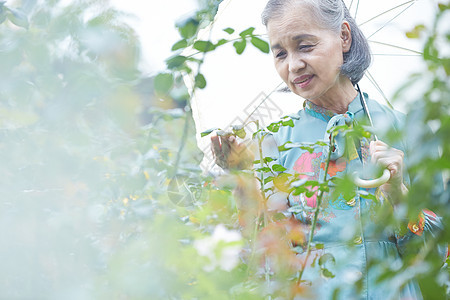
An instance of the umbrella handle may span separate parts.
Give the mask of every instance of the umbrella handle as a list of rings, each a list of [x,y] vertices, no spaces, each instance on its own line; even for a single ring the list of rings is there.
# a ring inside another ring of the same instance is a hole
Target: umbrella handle
[[[388,169],[384,169],[383,174],[378,178],[369,180],[365,180],[360,178],[357,172],[352,173],[352,178],[355,185],[362,188],[373,188],[378,187],[387,182],[390,178],[390,172]]]

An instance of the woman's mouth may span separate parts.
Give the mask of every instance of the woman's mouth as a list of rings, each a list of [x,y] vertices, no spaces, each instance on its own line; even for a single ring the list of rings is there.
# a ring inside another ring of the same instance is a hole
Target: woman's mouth
[[[315,75],[302,75],[302,76],[295,78],[293,82],[295,85],[301,88],[305,88],[311,81],[314,76]]]

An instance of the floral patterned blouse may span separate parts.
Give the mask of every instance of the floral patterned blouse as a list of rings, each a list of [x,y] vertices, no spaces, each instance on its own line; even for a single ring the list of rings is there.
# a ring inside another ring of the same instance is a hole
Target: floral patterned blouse
[[[317,299],[332,299],[333,293],[337,293],[339,299],[422,299],[418,283],[411,281],[401,288],[399,281],[393,280],[384,281],[380,284],[375,281],[384,268],[393,268],[401,266],[401,254],[407,250],[407,242],[413,238],[424,239],[437,230],[442,230],[441,220],[432,211],[423,211],[419,222],[410,224],[401,232],[388,226],[382,233],[373,225],[384,221],[383,216],[374,212],[384,205],[392,214],[392,207],[379,188],[364,189],[358,187],[354,195],[342,195],[335,191],[324,195],[313,242],[323,245],[323,249],[313,251],[310,257],[312,263],[304,272],[303,279],[309,281]],[[282,127],[278,133],[273,135],[276,145],[281,146],[287,142],[298,143],[314,143],[319,140],[329,140],[327,129],[347,123],[349,119],[362,123],[366,118],[359,95],[349,105],[347,114],[338,115],[309,101],[304,102],[304,108],[298,112],[299,119],[294,121],[294,127]],[[298,174],[299,178],[318,180],[324,176],[328,146],[315,149],[312,153],[300,148],[292,148],[287,151],[279,152],[278,162],[293,173]],[[343,156],[333,152],[327,174],[328,178],[342,176],[360,168],[369,160],[369,141],[366,137],[351,146],[343,144],[343,138],[337,135],[335,148],[348,147]],[[405,115],[381,105],[375,101],[371,100],[365,94],[378,138],[406,153],[405,142],[389,143],[387,133],[389,129],[401,130]],[[308,230],[314,213],[313,209],[317,204],[317,193],[309,197],[302,195],[289,197],[290,209],[298,207],[294,215]],[[326,253],[331,253],[335,260],[326,267],[334,274],[333,278],[320,276],[320,267],[312,260]],[[405,174],[405,184],[409,185],[409,177]]]

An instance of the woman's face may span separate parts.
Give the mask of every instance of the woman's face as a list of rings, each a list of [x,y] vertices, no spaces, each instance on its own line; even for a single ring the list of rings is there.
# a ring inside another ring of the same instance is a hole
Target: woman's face
[[[281,16],[271,19],[268,24],[268,33],[276,69],[283,80],[294,93],[306,99],[312,100],[321,99],[334,94],[339,88],[344,86],[344,81],[350,80],[339,72],[343,62],[343,53],[350,49],[351,41],[351,35],[347,22],[343,24],[341,32],[337,33],[320,27],[314,19],[310,9],[300,4],[294,9],[289,10]]]

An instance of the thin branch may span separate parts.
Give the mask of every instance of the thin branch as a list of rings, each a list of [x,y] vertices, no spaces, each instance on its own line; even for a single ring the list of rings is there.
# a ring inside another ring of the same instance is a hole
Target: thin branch
[[[183,133],[175,161],[171,174],[173,176],[177,175],[178,168],[181,161],[182,151],[184,149],[186,142],[187,144],[187,139],[189,127],[189,114],[192,113],[192,108],[191,106],[192,100],[195,96],[197,88],[196,86],[195,79],[193,79],[193,88],[192,93],[189,99],[189,108],[190,108],[189,112],[186,112],[185,117],[185,121],[184,126]],[[204,62],[207,53],[205,52],[204,51],[202,58],[198,64],[197,73],[197,74],[201,74],[201,68]],[[213,19],[210,25],[209,38],[208,40],[211,40],[212,30],[213,27],[215,23]]]
[[[190,119],[189,112],[186,112],[184,125],[183,132],[181,139],[181,140],[174,165],[171,174],[170,178],[171,177],[175,176],[177,174],[177,170],[181,160],[181,155],[184,148],[186,144],[188,135]]]
[[[301,284],[301,279],[310,255],[311,253],[311,246],[313,241],[314,233],[316,226],[320,209],[321,204],[323,196],[323,191],[319,190],[313,220],[311,224],[310,234],[307,245],[306,255],[305,259],[302,264],[302,268],[298,276],[297,280],[297,284]],[[331,136],[330,141],[326,163],[325,170],[322,182],[326,182],[327,175],[328,173],[329,165],[331,158],[332,148],[334,144],[334,135],[332,132]]]

